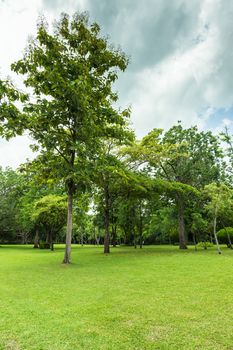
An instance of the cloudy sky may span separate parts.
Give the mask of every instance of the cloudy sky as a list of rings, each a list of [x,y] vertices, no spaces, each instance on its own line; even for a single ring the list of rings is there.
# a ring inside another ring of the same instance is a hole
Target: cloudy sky
[[[101,26],[104,35],[109,35],[111,42],[116,46],[120,46],[130,57],[130,64],[126,72],[120,76],[116,87],[119,93],[119,102],[122,107],[132,105],[132,122],[138,136],[142,136],[154,127],[170,128],[177,120],[182,120],[185,127],[196,124],[202,129],[210,129],[217,132],[227,125],[231,126],[233,118],[233,20],[233,1],[227,0],[74,0],[0,0],[0,43],[1,47],[0,64],[0,77],[10,75],[20,86],[20,82],[10,71],[10,64],[21,57],[29,35],[34,34],[38,15],[43,13],[51,24],[62,12],[73,13],[77,11],[89,11],[92,20],[96,20]],[[28,157],[32,156],[29,149],[30,140],[26,137],[21,137],[8,143],[0,139],[0,165],[14,167],[23,162]]]

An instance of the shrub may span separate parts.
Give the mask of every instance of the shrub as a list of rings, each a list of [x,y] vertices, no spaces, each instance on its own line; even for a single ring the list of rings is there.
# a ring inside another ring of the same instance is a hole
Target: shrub
[[[39,244],[39,248],[42,249],[50,249],[50,244],[42,241],[40,241]]]
[[[205,249],[210,248],[214,246],[213,243],[212,243],[208,241],[201,241],[203,242],[199,242],[197,245],[197,247],[199,247]]]
[[[233,227],[227,227],[220,229],[217,233],[218,237],[221,238],[227,238],[227,233],[232,239],[233,237]]]

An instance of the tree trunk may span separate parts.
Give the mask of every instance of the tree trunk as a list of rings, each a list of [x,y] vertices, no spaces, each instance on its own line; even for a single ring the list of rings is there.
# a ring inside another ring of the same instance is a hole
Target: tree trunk
[[[130,245],[129,244],[131,245],[131,240],[129,242],[128,237],[127,230],[124,226],[123,228],[124,234],[124,243],[122,244],[126,245]]]
[[[213,238],[211,232],[210,235],[210,241],[213,245]]]
[[[169,245],[171,245],[172,244],[171,239],[170,233],[169,235]]]
[[[67,216],[67,223],[66,240],[66,244],[64,257],[63,262],[64,264],[68,264],[71,263],[71,250],[72,230],[72,225],[73,205],[73,201],[74,185],[73,181],[70,181],[68,184],[68,197]]]
[[[185,230],[184,213],[184,204],[183,199],[179,196],[177,196],[177,202],[178,216],[178,220],[179,238],[179,248],[182,249],[187,249],[185,234]]]
[[[232,249],[232,244],[230,236],[226,228],[224,226],[224,229],[227,235],[228,241],[228,248]]]
[[[105,189],[105,206],[104,210],[105,220],[105,229],[104,246],[104,252],[105,254],[109,254],[110,252],[110,235],[109,231],[110,213],[109,193],[108,186],[106,186]]]
[[[140,214],[139,229],[139,241],[140,247],[142,250],[143,242],[143,223],[142,214],[141,203],[140,205]]]
[[[100,243],[100,230],[98,227],[98,234],[99,236],[96,235],[96,230],[95,232],[95,236],[96,244],[99,245]]]
[[[54,250],[53,237],[52,231],[51,230],[49,234],[49,238],[50,250],[53,251]]]
[[[195,233],[193,233],[193,242],[195,246],[195,251],[197,251],[197,245],[195,235]]]
[[[134,248],[136,249],[137,248],[137,244],[135,232],[133,232],[133,236]]]
[[[232,249],[232,244],[231,239],[229,234],[227,232],[228,241],[229,245],[228,243],[228,248]]]
[[[217,248],[218,253],[221,254],[221,250],[219,244],[216,232],[216,228],[217,216],[217,208],[216,206],[215,211],[213,225],[213,231],[214,235]]]
[[[39,248],[39,231],[40,230],[36,229],[36,232],[34,240],[34,247],[32,248]]]
[[[112,243],[113,247],[116,247],[117,245],[117,241],[116,243],[117,237],[117,230],[116,225],[112,225]]]
[[[204,242],[204,249],[207,250],[207,244],[205,239]]]
[[[141,250],[143,246],[143,239],[141,235],[140,237],[140,246]]]
[[[47,228],[46,229],[46,238],[45,242],[49,244],[50,242],[49,234],[50,234]]]

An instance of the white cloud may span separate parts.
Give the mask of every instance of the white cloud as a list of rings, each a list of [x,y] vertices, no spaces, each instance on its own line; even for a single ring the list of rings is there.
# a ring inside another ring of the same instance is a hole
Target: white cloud
[[[232,126],[233,122],[233,120],[227,119],[229,118],[224,118],[222,121],[223,125],[226,127]]]
[[[100,2],[93,0],[23,0],[19,1],[11,0],[0,1],[0,40],[1,46],[0,67],[1,76],[9,74],[10,63],[21,57],[28,35],[35,32],[38,13],[44,13],[50,23],[63,11],[70,13],[77,11],[90,10],[92,18],[96,19],[102,26],[105,33],[109,32],[114,43],[120,44],[127,53],[132,55],[131,64],[125,74],[121,75],[117,85],[120,95],[120,105],[132,105],[132,119],[138,135],[143,135],[152,128],[157,127],[168,128],[178,120],[182,120],[186,126],[197,124],[203,129],[219,109],[227,110],[233,106],[233,26],[232,22],[233,14],[233,2],[222,0],[148,0],[144,2],[137,0],[120,0],[116,1],[104,0]],[[0,154],[12,154],[12,161],[9,163],[0,155],[0,164],[10,164],[17,163],[17,157],[23,160],[22,152],[28,155],[28,143],[24,138],[0,146]],[[20,80],[16,78],[19,85]]]
[[[38,12],[41,5],[41,0],[24,0],[18,1],[10,0],[6,0],[0,3],[0,39],[1,47],[0,66],[1,76],[5,75],[10,73],[10,64],[15,60],[21,58],[23,50],[26,45],[27,39],[29,35],[35,32],[36,25],[36,21],[38,16]]]
[[[29,145],[32,143],[30,139],[26,136],[19,136],[9,141],[1,140],[0,143],[0,166],[6,167],[8,166],[14,168],[18,167],[21,164],[25,162],[27,158],[31,159],[35,156],[29,147]]]
[[[176,48],[167,58],[155,63],[153,67],[145,68],[138,72],[134,81],[134,85],[129,95],[128,99],[133,101],[133,116],[135,123],[138,127],[139,133],[143,134],[153,127],[169,127],[178,120],[182,120],[186,125],[197,124],[201,127],[205,127],[205,121],[214,114],[215,109],[222,108],[230,108],[233,104],[233,82],[231,77],[233,70],[232,29],[232,12],[233,6],[229,4],[225,10],[224,1],[213,0],[211,1],[203,1],[201,10],[192,39],[189,45],[184,47],[179,43]]]

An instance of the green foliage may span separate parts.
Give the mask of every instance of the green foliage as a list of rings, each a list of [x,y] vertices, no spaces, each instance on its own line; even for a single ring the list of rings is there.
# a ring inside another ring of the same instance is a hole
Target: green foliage
[[[4,171],[1,167],[0,170],[0,240],[7,242],[16,241],[20,239],[20,234],[23,234],[20,218],[18,216],[21,198],[25,190],[26,186],[25,180],[23,176],[19,172],[15,171],[10,168],[6,168]]]
[[[202,241],[203,239],[207,240],[206,239],[208,236],[208,228],[209,230],[208,224],[208,220],[205,219],[207,218],[204,218],[202,213],[198,212],[192,212],[191,215],[190,229],[193,235],[193,239],[196,243],[196,241]]]
[[[221,238],[227,239],[228,238],[228,234],[232,239],[233,237],[233,227],[225,227],[221,229],[217,232],[218,237]]]
[[[66,202],[66,198],[63,196],[51,195],[47,195],[38,200],[34,204],[34,209],[32,213],[32,219],[35,225],[39,227],[39,226],[43,226],[46,232],[50,232],[53,234],[58,233],[66,223],[66,209],[67,211]]]
[[[223,183],[218,184],[216,183],[211,183],[207,185],[206,185],[204,189],[203,193],[209,200],[210,201],[206,204],[206,208],[209,213],[214,217],[216,215],[220,215],[225,211],[229,209],[229,207],[232,207],[233,199],[233,193],[232,189],[225,184]]]
[[[24,83],[26,87],[30,87],[34,91],[35,98],[24,105],[24,111],[27,118],[25,127],[37,142],[36,149],[40,149],[42,156],[38,160],[41,164],[46,162],[47,175],[55,179],[65,179],[68,183],[72,180],[79,184],[89,176],[88,169],[85,165],[87,159],[93,158],[96,154],[101,137],[122,138],[122,129],[127,123],[128,111],[115,111],[111,103],[116,101],[117,95],[113,93],[111,87],[117,78],[117,70],[125,71],[128,61],[123,53],[110,47],[106,39],[100,36],[100,28],[96,23],[90,24],[87,14],[75,14],[71,20],[67,14],[62,14],[60,19],[57,23],[51,35],[43,18],[39,21],[37,36],[30,41],[23,59],[13,64],[12,69],[17,73],[25,76]]]
[[[154,235],[156,242],[161,243],[173,243],[178,242],[178,225],[176,216],[177,214],[175,209],[173,205],[168,207],[165,206],[161,208],[156,208],[156,210],[152,210],[151,215],[150,221],[148,227],[149,233],[148,231],[149,236]]]
[[[21,92],[16,90],[12,83],[8,80],[3,80],[5,81],[0,80],[0,135],[4,136],[6,139],[10,139],[12,137],[23,133],[24,128],[22,122],[24,118],[23,114],[19,110],[16,106],[15,101],[25,102],[27,99],[27,95]]]
[[[203,242],[199,242],[197,245],[197,247],[198,247],[202,248],[206,250],[208,248],[210,248],[214,246],[213,243],[212,243],[208,241],[201,241]]]
[[[50,249],[50,244],[43,241],[40,241],[39,244],[39,248],[42,249]]]

